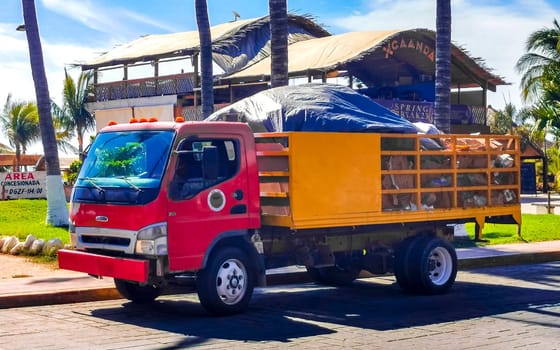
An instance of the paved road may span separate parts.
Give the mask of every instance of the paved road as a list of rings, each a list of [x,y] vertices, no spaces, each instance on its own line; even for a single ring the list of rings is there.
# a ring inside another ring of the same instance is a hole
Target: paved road
[[[490,268],[459,272],[457,283],[449,294],[435,297],[405,295],[395,286],[392,277],[376,278],[358,281],[352,287],[338,288],[321,287],[311,283],[274,287],[257,290],[248,313],[230,317],[210,318],[199,305],[194,294],[183,296],[164,296],[157,304],[149,306],[134,305],[122,300],[8,309],[0,310],[0,349],[178,349],[194,347],[200,349],[334,348],[355,349],[560,349],[560,261],[552,263]]]

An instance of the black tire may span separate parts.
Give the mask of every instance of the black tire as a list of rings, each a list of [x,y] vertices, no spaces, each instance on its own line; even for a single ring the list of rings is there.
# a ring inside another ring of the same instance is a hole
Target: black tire
[[[205,269],[199,271],[197,278],[197,290],[200,301],[204,308],[209,312],[215,315],[227,315],[239,313],[247,309],[253,292],[256,277],[254,265],[250,263],[246,253],[244,253],[241,249],[232,247],[224,247],[213,253],[210,258]]]
[[[407,238],[398,245],[395,251],[395,258],[393,261],[393,272],[399,286],[406,291],[410,291],[411,289],[409,274],[410,260],[410,256],[415,244],[424,236],[413,236]]]
[[[114,279],[115,284],[116,288],[121,295],[125,298],[135,303],[143,304],[153,302],[161,293],[161,287],[148,285],[149,286],[141,286],[135,283],[119,279]]]
[[[341,286],[350,285],[354,280],[358,278],[360,271],[359,269],[345,268],[337,265],[335,266],[325,267],[319,268],[307,267],[307,271],[310,276],[314,281],[319,283],[328,285]]]
[[[413,250],[418,242],[425,238],[425,236],[418,235],[409,237],[402,241],[395,250],[395,254],[393,264],[393,271],[398,285],[404,290],[409,292],[413,291],[409,275],[410,273],[410,257]]]
[[[441,294],[447,292],[454,284],[457,272],[457,257],[454,247],[448,242],[436,237],[429,237],[419,241],[415,244],[410,257],[409,281],[412,291],[422,294]]]

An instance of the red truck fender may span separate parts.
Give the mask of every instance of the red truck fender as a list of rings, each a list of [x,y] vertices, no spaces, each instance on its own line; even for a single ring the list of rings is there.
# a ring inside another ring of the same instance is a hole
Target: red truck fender
[[[207,265],[211,255],[220,249],[227,247],[236,247],[242,249],[248,256],[253,264],[252,269],[255,274],[257,285],[262,287],[266,286],[266,271],[264,255],[262,248],[262,242],[260,242],[260,236],[252,230],[237,230],[233,231],[228,231],[224,232],[213,239],[205,253],[202,264],[201,269],[204,269]]]

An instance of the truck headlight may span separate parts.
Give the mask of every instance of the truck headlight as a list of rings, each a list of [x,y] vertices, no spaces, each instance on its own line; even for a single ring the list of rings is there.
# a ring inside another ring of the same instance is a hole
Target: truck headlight
[[[135,247],[135,251],[137,254],[152,255],[166,255],[168,251],[167,248],[167,224],[165,223],[158,224],[152,225],[142,229],[138,233]]]

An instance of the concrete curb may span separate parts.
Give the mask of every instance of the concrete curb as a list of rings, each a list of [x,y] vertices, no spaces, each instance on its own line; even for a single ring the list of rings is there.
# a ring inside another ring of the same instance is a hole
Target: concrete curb
[[[64,291],[47,291],[39,293],[11,295],[0,297],[0,309],[5,308],[36,306],[63,304],[95,301],[112,300],[122,298],[115,288],[106,287],[104,288]]]
[[[541,252],[539,253],[524,253],[510,254],[495,256],[462,259],[458,261],[458,270],[466,270],[491,267],[500,266],[532,264],[542,263],[560,260],[560,252]]]

